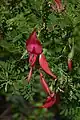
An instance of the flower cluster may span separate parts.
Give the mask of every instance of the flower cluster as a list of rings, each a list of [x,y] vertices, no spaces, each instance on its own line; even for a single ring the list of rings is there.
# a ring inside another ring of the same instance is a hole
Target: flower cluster
[[[55,93],[52,92],[49,88],[46,81],[43,76],[42,71],[42,70],[49,75],[55,80],[57,80],[57,79],[56,75],[54,75],[49,67],[48,63],[44,54],[43,53],[42,45],[41,44],[37,37],[36,30],[34,30],[31,34],[28,40],[26,40],[26,48],[28,52],[29,56],[30,71],[28,76],[27,80],[29,83],[32,76],[33,69],[36,65],[37,60],[39,65],[40,78],[40,82],[44,90],[49,96],[47,98],[46,103],[41,107],[43,107],[47,108],[52,106],[52,105],[56,103],[57,100],[55,99],[57,98]]]
[[[52,76],[53,79],[57,79],[56,75],[53,74],[48,65],[48,63],[46,59],[44,54],[43,53],[42,46],[40,42],[37,37],[36,30],[34,30],[31,34],[28,40],[26,40],[26,48],[29,54],[29,58],[30,70],[28,77],[27,81],[28,79],[28,83],[29,82],[31,78],[33,69],[36,64],[36,63],[38,59],[39,65],[40,65],[39,70],[41,69],[45,71],[43,72],[45,72],[51,76]]]
[[[26,41],[26,48],[28,52],[29,56],[29,60],[30,68],[29,74],[27,79],[28,83],[30,82],[32,75],[32,73],[34,69],[35,68],[37,63],[38,63],[38,70],[40,74],[40,82],[44,90],[47,94],[48,96],[45,102],[42,106],[39,107],[41,108],[48,108],[54,105],[54,104],[58,104],[60,101],[60,96],[59,94],[52,91],[50,89],[48,86],[48,85],[43,75],[42,71],[43,71],[49,75],[55,80],[57,80],[57,78],[55,74],[53,74],[49,66],[45,56],[43,53],[43,50],[42,45],[38,39],[37,37],[36,28],[30,35],[28,39]],[[71,71],[72,69],[72,59],[74,51],[73,46],[71,50],[71,51],[68,56],[68,70]]]

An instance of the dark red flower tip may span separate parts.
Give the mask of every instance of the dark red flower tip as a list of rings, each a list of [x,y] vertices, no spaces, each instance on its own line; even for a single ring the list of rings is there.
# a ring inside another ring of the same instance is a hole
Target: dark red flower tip
[[[56,98],[55,94],[52,94],[52,98],[51,96],[48,96],[45,102],[42,106],[39,107],[41,108],[49,108],[53,106],[56,102]]]
[[[51,99],[52,101],[52,99],[55,95],[55,93],[51,93],[50,96],[47,97],[46,102],[49,102]]]
[[[42,53],[42,46],[40,42],[37,37],[36,31],[34,30],[31,34],[28,40],[26,40],[26,48],[29,53],[36,54],[38,55]]]
[[[68,70],[71,71],[72,71],[72,60],[70,59],[68,59]]]
[[[48,63],[43,53],[41,55],[40,53],[39,59],[39,63],[42,69],[48,74],[54,78],[52,79],[57,79],[56,75],[53,74],[48,65]]]
[[[60,97],[59,93],[53,93],[55,92],[51,93],[51,95],[47,97],[46,101],[45,102],[42,106],[39,107],[41,108],[49,108],[53,106],[54,105],[58,105],[60,102]]]
[[[46,93],[50,95],[51,93],[51,91],[48,86],[47,83],[44,78],[42,73],[40,73],[40,81],[43,88]]]
[[[48,108],[52,107],[56,100],[55,98],[54,100],[52,100],[48,102],[41,106],[41,108]]]

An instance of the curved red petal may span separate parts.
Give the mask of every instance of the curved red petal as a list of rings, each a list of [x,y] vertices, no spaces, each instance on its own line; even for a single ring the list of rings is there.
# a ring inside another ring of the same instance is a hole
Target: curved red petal
[[[44,71],[55,79],[57,79],[56,75],[53,74],[50,69],[48,65],[48,62],[47,62],[45,57],[44,54],[40,54],[39,59],[39,63],[41,67]]]
[[[41,107],[42,108],[49,108],[53,106],[56,102],[56,98],[53,99],[53,97],[49,102],[45,102]]]
[[[37,37],[36,31],[34,30],[30,35],[28,40],[26,40],[26,47],[28,44],[32,44],[36,43]]]
[[[31,66],[30,70],[27,80],[29,83],[32,76],[32,68]]]
[[[30,54],[29,58],[29,62],[32,67],[34,66],[37,58],[37,55],[35,54]]]
[[[40,81],[42,85],[42,86],[46,93],[50,95],[50,91],[51,92],[43,76],[41,72],[40,74]]]

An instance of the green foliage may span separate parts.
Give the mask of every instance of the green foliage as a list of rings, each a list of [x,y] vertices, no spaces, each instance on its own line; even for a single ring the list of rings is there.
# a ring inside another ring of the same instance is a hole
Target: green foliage
[[[80,64],[80,31],[80,0],[75,1],[69,0],[67,0],[66,9],[64,12],[60,13],[51,10],[50,5],[47,3],[51,1],[47,0],[20,0],[5,0],[1,0],[0,3],[0,93],[2,93],[11,98],[13,96],[11,95],[23,96],[26,101],[32,105],[37,106],[37,104],[41,105],[41,104],[45,99],[46,96],[43,91],[40,84],[39,78],[39,74],[37,70],[34,71],[30,84],[29,85],[26,81],[26,76],[28,75],[29,69],[28,58],[28,54],[24,55],[24,53],[26,49],[25,42],[28,38],[30,34],[35,27],[37,28],[39,38],[43,46],[43,51],[52,70],[58,77],[58,81],[55,87],[55,81],[52,81],[50,77],[46,75],[45,76],[50,87],[52,84],[52,88],[53,92],[55,90],[60,92],[61,99],[61,103],[59,108],[60,110],[60,114],[63,116],[67,116],[65,117],[71,116],[72,120],[79,120],[80,118]],[[33,110],[33,114],[29,113],[25,119],[42,119],[47,119],[51,116],[53,115],[51,109],[50,111],[42,110],[36,108]],[[70,48],[73,44],[73,39],[74,41],[74,49],[73,64],[73,68],[72,72],[68,72],[67,61],[68,55],[70,52]],[[29,106],[27,107],[29,108],[21,107],[24,108],[22,111],[18,111],[14,112],[13,119],[17,120],[21,118],[20,113],[28,109],[30,110]],[[17,102],[13,108],[14,109],[18,109]],[[15,103],[14,100],[11,102]],[[19,104],[23,104],[22,102]],[[15,96],[14,99],[16,99]],[[19,99],[16,100],[19,101]],[[22,98],[21,99],[23,102]]]

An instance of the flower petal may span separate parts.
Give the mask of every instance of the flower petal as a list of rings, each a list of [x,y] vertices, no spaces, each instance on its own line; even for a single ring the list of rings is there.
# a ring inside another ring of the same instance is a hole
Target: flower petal
[[[70,59],[68,59],[68,70],[71,71],[72,69],[72,60]]]
[[[27,80],[29,83],[32,76],[32,68],[31,66],[30,70]]]
[[[46,102],[41,106],[39,107],[42,108],[49,108],[53,106],[56,102],[56,98],[55,97],[53,98],[47,102]]]
[[[48,62],[47,62],[45,57],[43,53],[41,55],[40,53],[39,59],[39,63],[41,67],[44,71],[55,79],[57,79],[57,78],[51,71],[48,65]]]
[[[37,58],[37,55],[35,54],[30,54],[29,57],[29,62],[32,67],[34,66]]]
[[[62,5],[61,0],[54,0],[56,4],[57,8],[57,9],[61,9],[62,7]]]
[[[34,30],[31,34],[28,40],[26,40],[26,47],[27,51],[33,54],[38,54],[42,53],[42,46],[40,42],[37,37],[36,31]]]
[[[59,12],[60,12],[64,10],[64,8],[62,4],[61,0],[54,0],[55,4],[56,4],[56,8],[58,11]]]
[[[40,74],[40,81],[42,85],[42,86],[46,93],[50,95],[50,91],[51,92],[43,76],[41,72]]]

